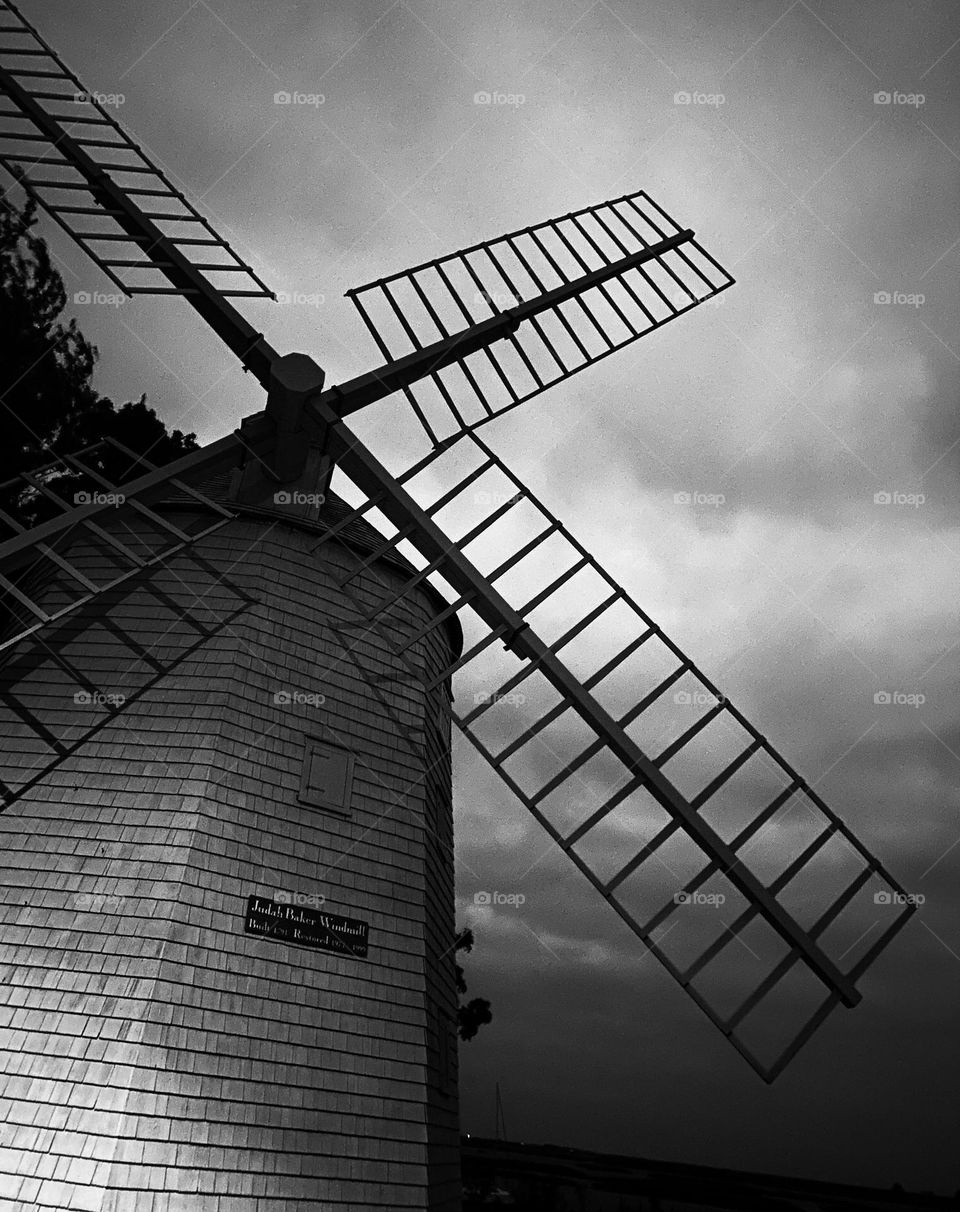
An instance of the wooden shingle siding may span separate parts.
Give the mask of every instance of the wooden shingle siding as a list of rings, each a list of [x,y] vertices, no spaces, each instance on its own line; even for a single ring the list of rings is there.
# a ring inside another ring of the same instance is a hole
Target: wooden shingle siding
[[[5,810],[0,815],[0,1123],[0,1207],[152,1212],[279,1212],[294,1209],[455,1209],[460,1205],[456,1077],[452,826],[448,691],[442,686],[429,704],[377,632],[364,635],[355,603],[336,583],[362,556],[277,520],[243,516],[162,568],[148,571],[12,650],[0,670]],[[369,923],[369,958],[357,959],[243,933],[246,898],[279,890],[323,896],[325,911]],[[351,801],[343,817],[298,802],[304,756],[312,739],[348,748],[354,757]],[[402,585],[402,572],[381,562],[353,583],[354,597],[372,606]],[[414,652],[428,678],[448,664],[452,639],[441,627]],[[422,626],[436,605],[420,593],[391,615],[391,628]],[[101,551],[76,547],[69,556],[81,569],[105,558]],[[323,703],[274,701],[278,690],[323,696]],[[78,693],[125,696],[124,704],[74,701]],[[450,1057],[445,1080],[437,1071],[443,1053]]]

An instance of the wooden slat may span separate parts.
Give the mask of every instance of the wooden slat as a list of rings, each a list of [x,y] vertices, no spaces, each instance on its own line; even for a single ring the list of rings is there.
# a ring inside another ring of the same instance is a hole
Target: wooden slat
[[[709,725],[725,708],[725,703],[717,703],[685,732],[653,759],[658,768],[664,766],[674,757],[701,731]]]
[[[608,895],[634,872],[645,861],[651,856],[658,847],[678,830],[681,824],[675,819],[670,819],[657,833],[654,837],[647,842],[636,855],[621,868],[605,885],[605,891]]]

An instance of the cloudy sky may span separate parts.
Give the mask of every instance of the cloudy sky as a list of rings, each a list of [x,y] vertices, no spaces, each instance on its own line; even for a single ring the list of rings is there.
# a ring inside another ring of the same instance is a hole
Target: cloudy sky
[[[875,1184],[955,1191],[960,993],[960,725],[956,694],[960,333],[957,183],[960,164],[960,9],[950,0],[633,0],[365,0],[321,4],[240,0],[22,2],[23,10],[93,90],[122,95],[121,120],[273,288],[310,301],[245,309],[278,349],[311,352],[335,383],[379,361],[343,290],[472,242],[643,187],[688,227],[738,280],[717,305],[700,307],[485,431],[521,476],[811,782],[924,906],[862,982],[863,1004],[834,1015],[772,1089],[765,1088],[479,762],[465,743],[456,744],[459,916],[478,936],[467,966],[470,990],[493,1000],[495,1022],[461,1050],[463,1130],[492,1136],[495,1081],[500,1080],[510,1138]],[[211,441],[263,406],[259,388],[178,300],[73,308],[101,351],[99,388],[119,401],[146,394],[167,422]],[[52,240],[69,292],[106,288],[79,250],[58,236]],[[480,889],[524,895],[524,905],[475,906]],[[387,428],[373,419],[357,422],[386,459]],[[275,105],[278,90],[314,95],[316,104]],[[514,103],[476,105],[477,91],[513,95]],[[699,493],[713,504],[677,505],[676,493]]]

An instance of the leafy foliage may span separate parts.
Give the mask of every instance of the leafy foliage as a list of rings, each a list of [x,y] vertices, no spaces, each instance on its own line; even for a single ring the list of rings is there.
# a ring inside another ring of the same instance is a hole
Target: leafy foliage
[[[462,1003],[458,1009],[458,1034],[460,1039],[466,1041],[475,1037],[481,1026],[492,1022],[492,1013],[489,1000],[476,997],[466,1003]],[[455,950],[468,952],[472,950],[474,939],[473,932],[469,929],[465,929],[457,935]],[[456,978],[458,994],[466,995],[467,989],[462,965],[456,964]]]
[[[45,240],[34,232],[37,205],[29,196],[22,210],[0,198],[0,396],[6,440],[0,446],[0,485],[22,473],[53,463],[55,468],[40,475],[40,480],[70,504],[75,491],[98,487],[61,459],[108,437],[116,438],[137,455],[160,465],[198,448],[194,434],[170,433],[144,399],[118,407],[95,390],[91,382],[99,351],[83,335],[74,318],[65,324],[60,318],[67,301],[62,278],[53,265]],[[35,490],[0,489],[0,505],[28,526],[58,509]],[[90,464],[115,483],[147,471],[147,467],[108,447],[90,456]]]

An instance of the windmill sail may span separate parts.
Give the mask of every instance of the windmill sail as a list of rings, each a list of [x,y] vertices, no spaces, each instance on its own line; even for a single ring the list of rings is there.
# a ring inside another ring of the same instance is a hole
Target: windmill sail
[[[379,511],[394,531],[379,551],[413,549],[422,567],[395,596],[397,603],[419,583],[440,578],[454,600],[401,653],[458,610],[465,632],[464,654],[425,689],[456,673],[459,688],[454,715],[461,730],[555,842],[765,1080],[770,1082],[836,1006],[859,1001],[856,982],[914,912],[908,896],[816,792],[528,490],[480,438],[470,432],[394,479],[342,424],[336,429],[342,470],[368,500],[357,512]],[[433,520],[447,512],[467,528],[453,540]],[[368,627],[383,627],[389,616],[389,602],[368,619]]]
[[[0,508],[0,597],[0,652],[82,607],[90,600],[154,566],[164,564],[179,551],[223,526],[235,515],[179,478],[180,474],[236,463],[241,446],[238,436],[231,435],[160,469],[110,437],[72,456],[64,456],[0,485],[0,496],[7,508]],[[149,506],[155,492],[166,493],[172,486],[210,514],[212,521],[180,525]],[[119,480],[108,478],[97,469],[102,452],[122,455],[132,474]],[[65,553],[80,546],[99,551],[103,556],[89,569],[80,568]],[[17,515],[25,508],[42,508],[47,517],[28,529]],[[50,592],[56,582],[58,602],[55,609],[50,609]]]
[[[111,116],[98,94],[89,91],[8,0],[0,0],[0,163],[88,255],[124,294],[183,294],[266,387],[273,353],[255,330],[226,299],[230,296],[274,298],[272,291]]]
[[[512,409],[731,287],[735,281],[694,238],[642,190],[467,248],[347,291],[386,360],[398,359],[450,337],[466,336],[473,325],[516,311],[520,327],[496,346],[467,354],[405,389],[406,397],[434,445]],[[532,310],[535,300],[551,304]]]

